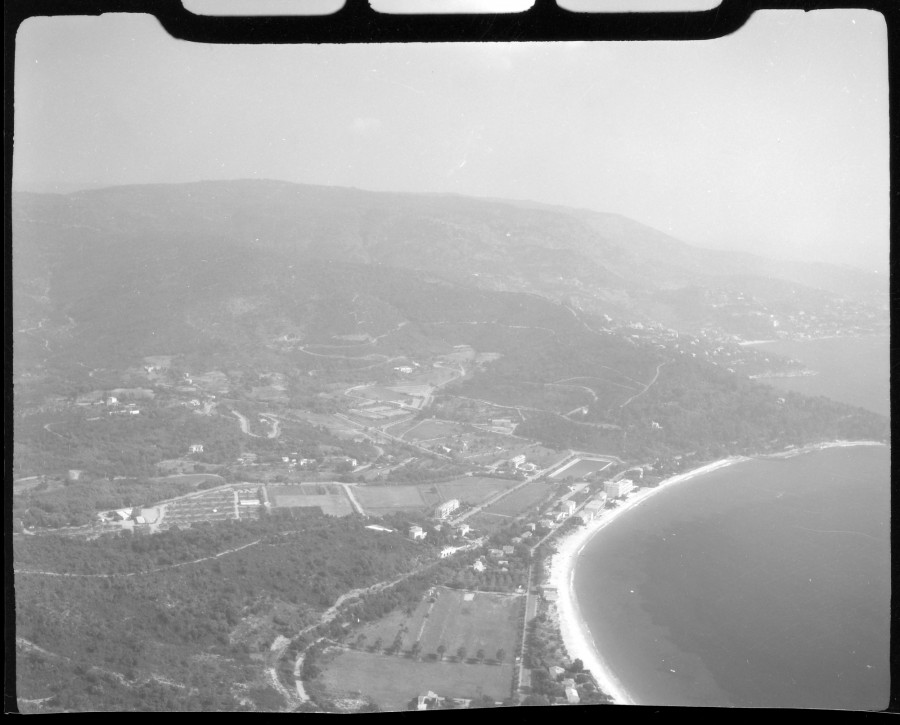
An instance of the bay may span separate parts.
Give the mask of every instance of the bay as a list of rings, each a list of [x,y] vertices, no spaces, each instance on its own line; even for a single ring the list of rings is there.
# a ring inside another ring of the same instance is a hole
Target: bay
[[[588,543],[576,567],[574,584],[578,605],[598,649],[633,700],[639,704],[881,710],[889,704],[890,572],[890,449],[885,446],[855,446],[817,451],[783,459],[759,458],[683,482],[627,512]],[[888,396],[887,366],[873,352],[878,344],[859,345],[844,337],[845,351],[829,355],[824,349],[840,345],[811,345],[821,370],[814,395],[828,392],[828,380],[837,381],[840,395],[868,388],[865,407],[882,413]],[[867,379],[847,384],[847,372]],[[813,379],[779,379],[781,385]],[[789,355],[802,360],[802,348]]]

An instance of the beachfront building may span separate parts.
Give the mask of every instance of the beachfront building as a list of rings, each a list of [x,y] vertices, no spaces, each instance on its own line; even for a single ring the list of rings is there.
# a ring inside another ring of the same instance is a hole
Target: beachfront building
[[[460,503],[458,499],[451,499],[438,505],[435,509],[434,516],[439,519],[446,519],[454,511],[459,508]]]
[[[571,516],[576,511],[577,505],[575,501],[567,500],[562,503],[561,509],[568,515]]]
[[[567,700],[569,704],[579,704],[580,700],[577,690],[573,687],[566,687],[565,690]]]
[[[618,498],[633,490],[634,486],[633,482],[629,479],[624,479],[624,478],[617,481],[606,481],[604,484],[604,493],[610,498]]]

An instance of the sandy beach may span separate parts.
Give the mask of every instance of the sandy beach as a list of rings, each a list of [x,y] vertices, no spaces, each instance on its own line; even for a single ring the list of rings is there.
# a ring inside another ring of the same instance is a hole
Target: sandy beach
[[[661,491],[677,484],[734,464],[751,459],[746,456],[734,456],[710,463],[664,480],[656,487],[641,489],[631,494],[615,508],[605,510],[601,516],[556,542],[556,550],[551,559],[549,581],[558,591],[557,610],[561,635],[569,657],[582,660],[584,667],[592,673],[601,689],[610,696],[615,704],[636,704],[604,660],[580,614],[573,587],[574,568],[580,553],[591,538],[614,521]],[[864,445],[886,445],[875,441],[832,441],[805,446],[774,454],[764,455],[759,458],[784,458],[827,448]]]

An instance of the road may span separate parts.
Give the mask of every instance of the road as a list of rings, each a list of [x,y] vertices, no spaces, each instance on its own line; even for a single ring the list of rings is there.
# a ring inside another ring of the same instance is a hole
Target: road
[[[519,650],[518,687],[519,691],[526,687],[530,687],[531,681],[531,672],[525,668],[525,656],[528,626],[529,622],[536,616],[537,610],[537,597],[532,596],[533,570],[533,563],[529,567],[528,581],[526,588],[525,599],[525,608],[523,632],[522,639]]]

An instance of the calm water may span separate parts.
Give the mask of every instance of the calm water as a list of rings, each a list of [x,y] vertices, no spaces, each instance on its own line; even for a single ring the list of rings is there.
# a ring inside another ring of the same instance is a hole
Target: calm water
[[[881,709],[887,706],[889,690],[890,530],[890,450],[885,447],[857,447],[825,450],[788,459],[749,461],[681,484],[660,494],[625,514],[590,542],[576,569],[575,586],[580,608],[600,651],[633,699],[642,704],[849,709]],[[887,379],[881,379],[882,397],[887,398]],[[857,372],[865,378],[864,361]]]
[[[890,416],[890,406],[888,380],[890,371],[889,335],[850,339],[840,338],[796,342],[784,341],[761,344],[757,348],[803,361],[810,369],[818,371],[817,375],[792,378],[772,378],[761,381],[774,386],[808,395],[823,395],[839,401],[863,407],[886,416]]]

